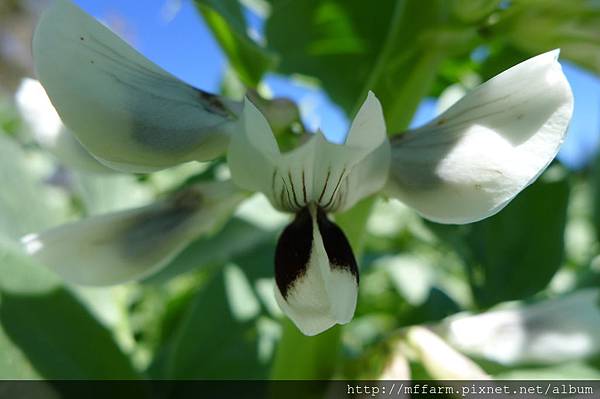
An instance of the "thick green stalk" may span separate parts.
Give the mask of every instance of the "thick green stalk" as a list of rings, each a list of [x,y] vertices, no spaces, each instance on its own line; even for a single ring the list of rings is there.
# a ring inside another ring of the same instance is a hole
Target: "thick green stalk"
[[[313,337],[304,336],[290,320],[286,319],[283,324],[283,334],[278,347],[270,378],[277,380],[298,380],[327,379],[331,378],[337,362],[340,346],[341,326],[336,326],[323,333]]]

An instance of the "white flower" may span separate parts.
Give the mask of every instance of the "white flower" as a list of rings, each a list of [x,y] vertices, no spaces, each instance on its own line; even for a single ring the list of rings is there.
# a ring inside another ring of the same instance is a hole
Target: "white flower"
[[[600,293],[597,288],[587,288],[562,297],[531,305],[494,310],[476,315],[458,315],[443,322],[444,332],[449,342],[461,351],[506,365],[529,364],[555,364],[593,356],[600,353],[600,309],[599,305]]]
[[[344,233],[327,215],[352,208],[358,201],[385,188],[387,194],[416,209],[422,216],[441,223],[469,223],[497,213],[517,194],[536,179],[556,155],[570,120],[573,106],[572,92],[557,61],[558,51],[542,54],[511,68],[471,91],[429,124],[388,141],[381,106],[371,92],[355,118],[344,145],[329,143],[320,132],[292,152],[281,154],[268,122],[250,100],[240,104],[189,86],[152,63],[68,0],[57,0],[41,18],[32,43],[36,73],[66,126],[71,129],[85,149],[106,166],[130,172],[149,172],[188,161],[210,160],[227,152],[233,181],[242,189],[263,192],[275,208],[295,214],[295,218],[282,233],[275,252],[276,297],[281,307],[305,334],[314,335],[338,323],[350,322],[356,305],[359,267]],[[169,202],[144,210],[85,221],[24,240],[26,248],[65,276],[80,283],[110,283],[138,277],[155,270],[198,234],[209,229],[211,213],[229,214],[238,202],[219,197],[225,210],[219,212],[219,200],[206,209],[192,204],[181,209]],[[126,231],[134,231],[133,247],[140,245],[153,255],[132,257],[121,246],[132,242]],[[160,237],[161,221],[148,229],[136,222],[147,217],[149,211],[153,222],[168,220],[169,233]],[[182,225],[164,217],[162,209],[188,212]],[[274,123],[279,127],[295,113],[282,113],[284,121]],[[156,238],[162,245],[143,247]],[[101,268],[112,261],[117,267]],[[90,250],[81,251],[69,244]]]
[[[440,223],[467,223],[477,221],[497,213],[517,194],[536,179],[557,154],[572,115],[573,99],[570,87],[557,60],[559,52],[555,50],[532,58],[513,67],[477,87],[427,125],[396,137],[392,141],[392,164],[388,189],[390,194],[413,208],[424,217]]]
[[[281,235],[275,252],[276,298],[281,308],[295,323],[302,332],[308,335],[318,334],[336,324],[343,324],[350,321],[355,310],[358,284],[358,267],[349,243],[341,229],[327,217],[327,213],[348,209],[361,199],[380,190],[385,183],[389,167],[390,151],[381,106],[371,92],[355,118],[344,145],[329,143],[319,131],[301,146],[288,153],[281,153],[267,120],[249,100],[245,102],[240,133],[232,137],[228,155],[233,182],[247,190],[263,192],[276,209],[297,214]]]

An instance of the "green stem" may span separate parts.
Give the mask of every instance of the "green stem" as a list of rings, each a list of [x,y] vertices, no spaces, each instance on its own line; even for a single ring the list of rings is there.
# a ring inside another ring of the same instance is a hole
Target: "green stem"
[[[434,50],[421,54],[420,57],[415,57],[414,63],[407,68],[407,80],[402,85],[398,85],[395,102],[387,104],[386,115],[386,122],[389,135],[393,135],[407,128],[422,99],[427,95],[433,83],[437,73],[440,62],[443,60],[444,54],[439,51]]]
[[[310,337],[304,336],[292,322],[287,319],[283,322],[283,334],[278,347],[270,378],[275,380],[330,379],[336,366],[340,348],[341,326],[336,326],[316,336]]]

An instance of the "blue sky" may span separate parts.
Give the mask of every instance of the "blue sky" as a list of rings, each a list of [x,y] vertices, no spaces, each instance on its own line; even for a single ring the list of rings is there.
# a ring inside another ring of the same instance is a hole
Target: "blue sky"
[[[144,0],[143,8],[137,0],[73,0],[92,15],[102,20],[122,35],[147,57],[178,77],[200,88],[210,91],[217,91],[226,65],[225,57],[194,7],[191,0]],[[600,143],[600,79],[568,63],[562,62],[564,70],[572,86],[576,101],[574,117],[566,140],[558,157],[568,166],[579,169],[593,156]],[[304,121],[311,129],[321,128],[330,139],[339,140],[345,133],[348,123],[340,109],[330,102],[322,92],[296,84],[277,76],[268,76],[265,81],[275,95],[291,97],[300,104]],[[415,116],[413,125],[422,124],[432,117],[435,107],[434,100],[425,100]],[[250,26],[260,35],[261,19],[248,12],[247,17]]]

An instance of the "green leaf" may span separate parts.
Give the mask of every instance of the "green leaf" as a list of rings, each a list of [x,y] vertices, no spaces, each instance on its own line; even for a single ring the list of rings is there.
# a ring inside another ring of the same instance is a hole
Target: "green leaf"
[[[545,182],[541,181],[527,189],[502,212],[482,222],[474,224],[467,237],[467,242],[473,256],[469,264],[472,288],[479,305],[490,306],[499,302],[527,297],[545,288],[561,265],[564,254],[564,232],[569,194],[569,183],[564,179],[553,182]]]
[[[7,245],[1,245],[0,250],[0,273],[3,277],[0,283],[0,345],[3,355],[0,361],[0,378],[10,379],[42,377],[48,379],[135,379],[139,378],[127,357],[116,344],[109,330],[100,324],[78,300],[48,271]]]
[[[221,47],[226,54],[231,64],[245,85],[255,88],[261,80],[263,74],[278,62],[275,56],[249,38],[246,32],[247,28],[240,3],[236,0],[194,0],[197,6]]]
[[[501,0],[452,0],[452,10],[455,16],[460,20],[466,23],[471,23],[480,21],[489,16],[492,12],[496,10]]]
[[[594,1],[580,0],[563,1],[559,0],[517,0],[502,14],[497,26],[491,28],[501,40],[505,40],[521,50],[533,55],[548,51],[555,48],[561,48],[561,56],[595,72],[600,74],[600,61],[598,55],[600,51],[600,4]]]
[[[17,346],[11,340],[4,330],[4,328],[0,325],[0,353],[3,353],[0,357],[0,377],[3,379],[40,379],[42,376],[31,363],[24,352]]]
[[[166,365],[164,378],[181,379],[265,379],[275,339],[278,334],[277,324],[267,318],[266,311],[260,304],[255,286],[258,280],[272,278],[273,242],[269,243],[236,258],[233,263],[223,268],[219,268],[209,282],[200,290],[192,301],[171,342],[165,361]]]
[[[369,90],[373,90],[382,103],[389,132],[395,132],[406,128],[421,99],[430,89],[439,64],[452,45],[465,42],[465,35],[473,32],[448,25],[447,1],[424,2],[386,0],[377,2],[376,8],[372,3],[359,0],[312,0],[299,2],[272,0],[272,13],[267,23],[266,31],[269,48],[280,55],[281,61],[277,71],[287,75],[301,74],[317,78],[327,94],[351,116],[355,114]]]
[[[545,288],[561,265],[564,257],[564,233],[569,195],[569,184],[565,178],[551,181],[541,179],[521,193],[501,212],[483,221],[466,226],[446,226],[430,224],[443,237],[455,246],[467,267],[471,287],[476,303],[481,307],[488,307],[500,302],[528,297]]]
[[[394,7],[391,1],[382,1],[378,7],[372,7],[361,1],[310,1],[273,1],[272,13],[267,22],[266,33],[269,47],[281,55],[281,62],[278,67],[278,72],[290,75],[298,73],[318,78],[323,87],[333,100],[349,113],[354,107],[376,57],[382,46],[381,41],[386,34]],[[372,23],[376,18],[380,19],[378,23]]]
[[[407,320],[410,320],[410,324],[423,324],[438,321],[461,310],[458,304],[444,291],[434,286],[430,291],[426,301],[420,306],[412,309],[411,314],[407,316]]]
[[[484,82],[490,79],[513,66],[518,64],[530,58],[532,54],[515,48],[515,47],[508,45],[496,45],[491,48],[489,56],[483,61],[479,69],[479,74]]]
[[[337,366],[341,347],[340,340],[342,328],[338,325],[316,336],[309,337],[302,334],[290,320],[284,320],[283,325],[283,335],[277,350],[277,355],[271,371],[271,378],[277,380],[310,379],[315,380],[332,378]]]

